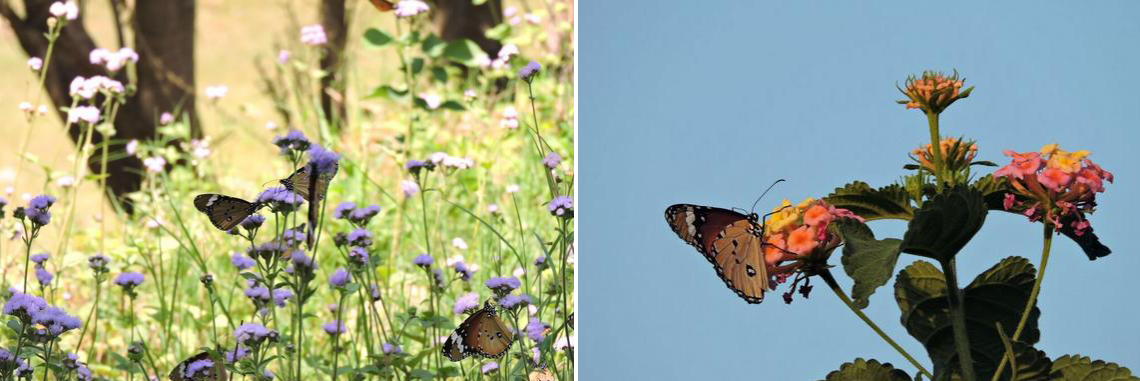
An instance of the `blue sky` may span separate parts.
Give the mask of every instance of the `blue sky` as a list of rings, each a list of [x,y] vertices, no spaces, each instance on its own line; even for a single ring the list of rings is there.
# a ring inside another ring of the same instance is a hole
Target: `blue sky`
[[[1042,339],[1037,347],[1053,357],[1076,352],[1140,370],[1140,306],[1135,279],[1140,263],[1134,220],[1137,209],[1128,196],[1139,194],[1140,165],[1133,152],[1140,139],[1135,113],[1140,107],[1140,22],[1140,3],[1118,1],[1073,8],[1057,2],[975,2],[919,6],[924,2],[897,2],[689,1],[628,0],[584,3],[580,9],[580,123],[580,374],[582,380],[685,379],[815,380],[856,357],[877,358],[913,372],[913,368],[863,324],[820,281],[810,299],[784,305],[777,295],[759,305],[748,305],[725,287],[707,261],[673,234],[661,215],[674,202],[747,208],[769,182],[786,177],[756,209],[769,209],[783,198],[819,197],[855,179],[882,186],[897,180],[910,150],[929,140],[923,115],[893,103],[902,97],[894,85],[925,69],[958,70],[976,90],[942,115],[942,134],[978,139],[980,159],[1008,163],[1001,150],[1031,151],[1057,141],[1063,149],[1092,150],[1091,159],[1117,175],[1090,221],[1113,255],[1090,262],[1069,239],[1056,238],[1040,300]],[[982,230],[958,257],[962,284],[1006,256],[1017,255],[1039,262],[1040,226],[1008,213],[991,213]],[[893,280],[874,295],[866,312],[894,338],[929,367],[926,351],[899,324],[900,313],[892,295]],[[902,237],[903,222],[876,222],[871,225],[878,237]],[[904,254],[896,271],[919,258]],[[837,269],[841,284],[849,291],[851,281]]]

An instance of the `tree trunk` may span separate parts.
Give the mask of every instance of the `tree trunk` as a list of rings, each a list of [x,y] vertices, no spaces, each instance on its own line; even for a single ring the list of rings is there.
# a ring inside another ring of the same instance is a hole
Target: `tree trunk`
[[[110,151],[121,152],[126,142],[133,139],[145,140],[154,139],[159,116],[163,112],[177,112],[189,121],[192,136],[202,136],[194,104],[193,33],[195,10],[195,0],[176,0],[156,1],[135,1],[133,32],[140,58],[136,66],[138,80],[135,93],[129,96],[114,120],[116,134],[110,144]],[[79,18],[68,22],[57,41],[46,74],[44,86],[61,119],[66,121],[67,113],[62,109],[72,104],[69,88],[71,80],[77,76],[87,77],[102,75],[127,83],[124,70],[112,75],[104,67],[89,63],[88,55],[96,46],[83,24],[83,14]],[[50,17],[48,10],[53,0],[25,0],[26,15],[19,17],[5,0],[0,0],[0,13],[12,28],[22,48],[29,56],[43,57],[48,47],[46,20]],[[141,159],[124,155],[121,159],[109,161],[107,170],[110,196],[118,198],[129,213],[133,208],[122,195],[140,189],[143,169]],[[68,125],[68,134],[78,144],[82,132],[78,125]],[[100,171],[98,160],[90,160],[89,168],[94,173]],[[105,138],[96,131],[92,137],[92,143],[100,144]]]
[[[322,110],[331,129],[336,132],[347,123],[347,117],[344,99],[346,86],[345,75],[346,71],[343,66],[349,25],[346,15],[346,0],[321,0],[319,12],[321,24],[325,31],[328,41],[323,50],[323,55],[320,61],[320,67],[326,74],[320,81],[320,96]]]
[[[502,9],[501,0],[488,0],[480,5],[474,5],[471,0],[435,0],[435,9],[432,14],[442,40],[449,41],[466,38],[474,42],[486,53],[491,57],[495,57],[501,48],[501,42],[485,37],[485,31],[497,25],[502,22]]]

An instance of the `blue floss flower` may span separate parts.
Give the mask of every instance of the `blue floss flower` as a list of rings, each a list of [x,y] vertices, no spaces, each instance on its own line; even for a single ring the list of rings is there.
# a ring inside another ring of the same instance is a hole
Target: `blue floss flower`
[[[231,262],[235,268],[239,271],[243,271],[253,267],[256,263],[253,259],[245,256],[238,253],[234,253],[231,258]]]
[[[36,313],[48,307],[48,303],[41,298],[32,295],[19,292],[14,292],[4,306],[4,314],[17,317],[28,323]]]
[[[293,152],[307,151],[312,144],[300,130],[292,129],[283,136],[274,136],[273,144],[279,147],[281,153],[287,155]]]
[[[257,202],[267,204],[275,212],[283,212],[287,213],[297,210],[303,202],[303,198],[299,195],[282,187],[270,187],[261,192],[257,198]]]
[[[453,311],[456,315],[462,314],[478,308],[478,301],[479,297],[477,293],[471,292],[463,295],[456,299]]]
[[[335,288],[339,288],[343,287],[348,284],[351,278],[348,272],[343,268],[338,268],[328,279],[330,285]]]
[[[29,201],[28,205],[28,209],[48,209],[54,204],[56,200],[53,196],[47,195],[37,195]]]
[[[486,287],[490,288],[496,292],[504,295],[521,286],[521,282],[516,277],[492,277],[485,282]]]
[[[185,379],[194,379],[198,377],[204,377],[210,374],[210,370],[213,368],[214,364],[213,360],[207,358],[205,359],[200,359],[192,362],[187,365],[184,371],[184,375]]]
[[[282,287],[283,288],[278,288],[273,291],[273,297],[274,301],[278,307],[284,307],[287,301],[293,298],[294,294],[290,289]]]
[[[366,207],[352,210],[348,217],[349,221],[358,225],[365,225],[382,210],[378,205],[371,205]]]
[[[380,300],[382,295],[378,286],[374,284],[373,284],[369,286],[371,300],[375,302]]]
[[[234,336],[238,342],[247,346],[254,346],[258,345],[275,334],[275,331],[273,331],[260,324],[250,322],[252,323],[245,323],[236,328],[234,332]]]
[[[389,355],[393,355],[402,353],[402,349],[397,345],[390,343],[386,342],[382,344],[382,349],[383,353]]]
[[[547,168],[552,169],[556,168],[561,162],[561,158],[556,152],[552,152],[545,156],[542,160],[543,163]]]
[[[304,251],[300,250],[295,250],[290,254],[290,259],[294,267],[298,269],[302,270],[302,272],[312,272],[315,268],[315,264],[312,258],[307,255]]]
[[[424,253],[426,254],[421,254],[417,256],[413,259],[413,264],[420,267],[425,268],[430,268],[433,262],[433,258],[428,254]]]
[[[42,267],[37,266],[35,270],[37,279],[40,284],[45,287],[49,285],[53,279],[53,274],[49,272],[49,271]]]
[[[44,252],[30,256],[30,260],[38,266],[42,266],[50,257],[49,253]]]
[[[519,78],[525,81],[530,82],[538,73],[541,69],[541,65],[535,61],[532,60],[522,68],[519,70],[518,74]]]
[[[349,245],[360,247],[369,247],[372,243],[372,234],[364,228],[359,228],[354,230],[347,235],[347,240]]]
[[[244,219],[239,225],[248,231],[251,231],[260,227],[265,221],[265,217],[260,214],[252,214]]]
[[[268,287],[262,286],[252,286],[244,290],[244,295],[251,299],[256,303],[263,303],[269,301],[271,297]]]
[[[547,266],[547,257],[545,256],[540,256],[534,260],[534,265],[540,270],[544,269],[549,266]]]
[[[356,208],[356,204],[353,202],[340,202],[335,208],[331,216],[335,219],[347,219],[350,213]]]
[[[340,155],[326,149],[320,146],[313,146],[307,150],[309,157],[308,166],[315,169],[315,174],[333,174],[337,171]]]
[[[526,305],[531,304],[531,299],[529,295],[524,294],[518,295],[511,294],[503,297],[499,300],[499,305],[504,308],[511,309],[517,307]]]
[[[370,258],[367,252],[364,248],[358,247],[354,247],[349,250],[348,257],[351,262],[357,265],[361,266],[368,265]]]
[[[483,374],[489,374],[495,372],[499,369],[499,366],[497,362],[493,361],[487,363],[482,366],[481,370]]]
[[[536,342],[541,342],[545,335],[545,331],[550,327],[548,324],[541,322],[537,317],[531,317],[525,329],[527,336],[531,339]]]
[[[338,320],[333,320],[333,321],[323,324],[322,327],[325,332],[331,336],[335,336],[346,332],[346,328],[343,323]]]
[[[82,325],[82,321],[75,317],[68,315],[63,309],[56,307],[49,306],[37,312],[32,317],[32,322],[46,327],[48,335],[54,337],[71,330],[77,329]]]
[[[473,275],[473,271],[462,261],[458,261],[453,264],[454,271],[459,274],[461,279],[464,281],[469,281]]]
[[[548,209],[551,214],[559,217],[568,218],[573,217],[573,201],[571,197],[567,196],[557,196],[549,202]]]
[[[142,284],[145,279],[144,275],[140,273],[134,272],[127,272],[119,274],[115,279],[114,283],[122,287],[127,290],[130,290],[137,286]]]
[[[232,364],[248,356],[251,352],[246,348],[241,346],[237,346],[234,351],[226,351],[224,355],[224,359],[227,364]]]
[[[103,273],[108,271],[107,266],[109,263],[109,258],[104,255],[100,253],[90,256],[88,259],[88,266],[97,273]]]

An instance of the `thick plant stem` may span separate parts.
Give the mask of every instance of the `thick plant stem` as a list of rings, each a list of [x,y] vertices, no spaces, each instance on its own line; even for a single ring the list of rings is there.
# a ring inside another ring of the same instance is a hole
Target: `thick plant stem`
[[[944,167],[940,143],[939,120],[939,114],[931,112],[926,114],[928,121],[929,130],[931,142],[931,150],[934,160],[935,169],[933,171],[936,177],[937,183],[936,182],[937,189],[941,190],[943,185],[943,177]]]
[[[819,275],[827,284],[842,302],[887,343],[895,349],[898,353],[904,357],[923,374],[928,378],[933,379],[933,375],[926,369],[904,349],[890,337],[872,320],[853,304],[849,298],[839,286],[829,270],[824,269]]]
[[[968,381],[976,380],[974,371],[970,344],[965,323],[965,313],[962,292],[958,287],[955,260],[951,258],[940,262],[945,276],[947,288],[947,296],[955,343],[959,358],[959,363],[963,380]]]
[[[1034,306],[1039,293],[1041,284],[1044,276],[1051,248],[1051,243],[1053,235],[1053,228],[1051,224],[1044,224],[1042,256],[1033,287],[1015,330],[1010,340],[1017,341],[1022,333]],[[997,380],[1007,364],[1007,359],[1004,355],[995,373],[993,380]]]

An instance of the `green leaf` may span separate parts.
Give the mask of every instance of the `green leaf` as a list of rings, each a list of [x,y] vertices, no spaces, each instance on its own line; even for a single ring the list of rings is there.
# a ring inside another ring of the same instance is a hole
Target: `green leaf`
[[[941,262],[953,258],[969,241],[983,225],[988,211],[981,193],[969,187],[956,187],[937,195],[925,202],[921,209],[917,211],[909,224],[900,248],[902,252],[931,258]]]
[[[837,220],[835,224],[844,241],[843,251],[841,260],[844,270],[854,281],[851,296],[855,305],[861,309],[866,308],[869,303],[869,298],[877,288],[887,283],[893,273],[899,254],[898,248],[901,240],[891,238],[880,240],[875,239],[873,233],[867,225],[854,219],[845,218]]]
[[[510,34],[511,29],[509,23],[501,23],[485,31],[484,34],[488,38],[501,41],[507,38]]]
[[[478,62],[488,58],[487,54],[475,43],[468,39],[461,39],[449,42],[444,50],[444,56],[450,60],[469,66],[476,66]]]
[[[877,189],[873,189],[866,183],[859,181],[855,181],[841,188],[837,188],[831,194],[824,198],[828,203],[837,207],[850,210],[866,220],[870,221],[880,219],[899,219],[908,220],[913,217],[914,209],[904,188],[894,184]]]
[[[1133,376],[1128,368],[1122,367],[1116,364],[1098,360],[1093,361],[1089,357],[1077,355],[1065,355],[1052,361],[1052,376],[1058,380],[1069,381],[1140,381],[1140,377]]]
[[[422,51],[428,56],[432,58],[436,58],[443,54],[444,50],[446,47],[446,42],[433,34],[431,34],[422,42],[421,47]]]
[[[457,101],[453,100],[448,100],[441,103],[439,107],[441,109],[445,109],[457,111],[463,111],[467,108]]]
[[[1026,258],[1008,257],[981,274],[964,289],[965,316],[976,374],[981,379],[989,380],[1006,351],[995,324],[1000,322],[1006,335],[1011,338],[1029,297],[1034,280],[1034,267]],[[944,275],[932,263],[918,261],[899,272],[895,286],[895,296],[902,314],[902,322],[909,333],[925,346],[934,364],[935,379],[947,379],[948,374],[956,374],[959,369],[947,301]],[[1041,312],[1034,306],[1019,341],[1013,343],[1018,353],[1019,379],[1039,373],[1041,360],[1031,346],[1039,340],[1040,334],[1036,323]],[[1009,380],[1007,372],[998,379]]]
[[[868,380],[883,381],[912,381],[911,377],[904,371],[896,369],[889,363],[881,363],[874,359],[868,360],[857,358],[852,362],[841,365],[840,369],[829,373],[826,377],[824,381],[864,381]]]
[[[412,60],[411,64],[412,74],[414,75],[418,74],[422,71],[425,62],[423,58],[416,57]]]
[[[382,47],[390,43],[395,40],[391,36],[380,30],[375,28],[368,28],[364,34],[364,38],[368,47],[377,48]]]
[[[416,379],[431,380],[434,378],[434,374],[428,370],[422,369],[413,369],[409,374],[409,378]]]
[[[448,77],[447,72],[444,68],[438,67],[433,67],[431,70],[432,75],[434,80],[441,83],[445,83]]]
[[[979,160],[981,161],[975,161],[970,164],[971,166],[976,165],[994,167],[998,167],[999,165],[991,161]]]
[[[383,85],[375,88],[366,98],[372,99],[373,98],[387,98],[394,101],[405,101],[408,94],[408,89],[400,90],[388,85]]]

